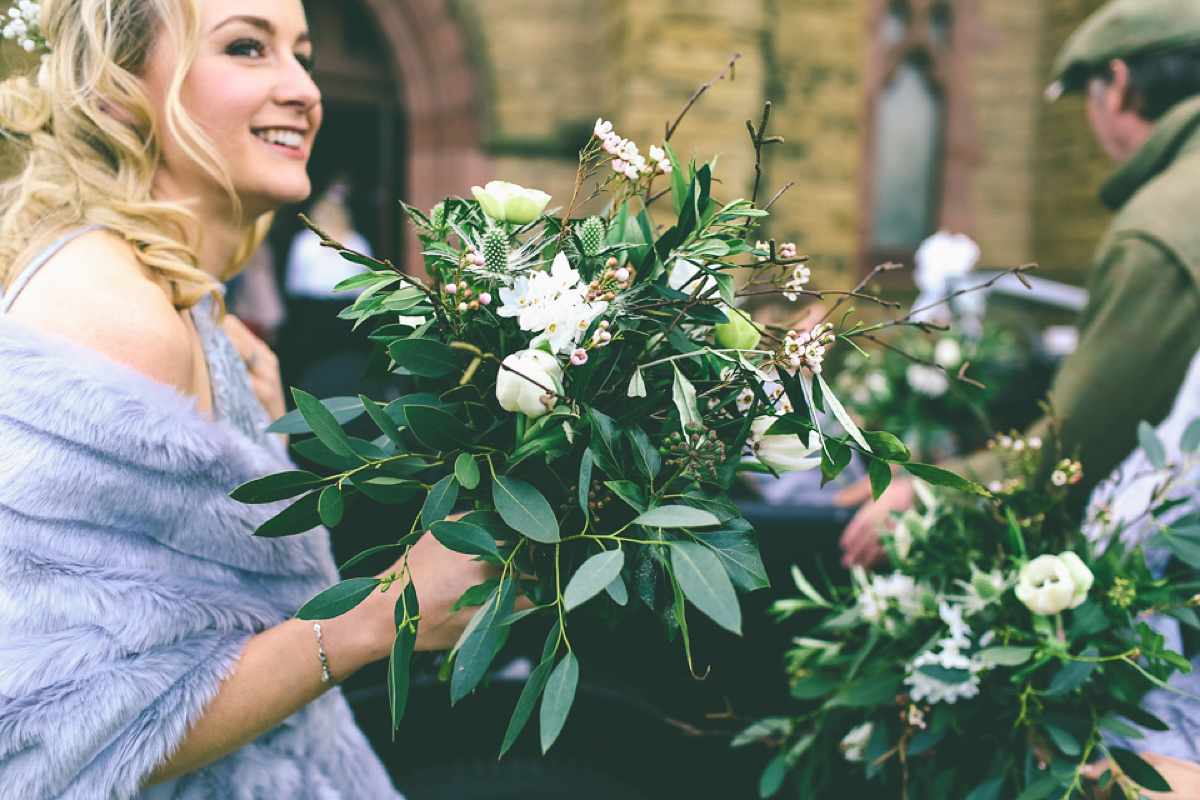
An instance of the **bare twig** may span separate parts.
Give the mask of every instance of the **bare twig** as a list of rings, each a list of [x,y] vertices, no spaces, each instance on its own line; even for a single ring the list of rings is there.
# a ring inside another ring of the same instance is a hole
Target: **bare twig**
[[[755,181],[751,199],[751,203],[756,203],[762,176],[762,150],[765,145],[785,142],[781,136],[765,136],[768,125],[772,103],[768,100],[764,105],[763,113],[757,129],[751,120],[746,121],[747,126],[755,152]]]
[[[1033,289],[1024,276],[1024,273],[1036,269],[1036,264],[1028,263],[1008,269],[998,274],[986,282],[959,290],[943,298],[918,309],[914,309],[909,313],[909,317],[914,315],[948,303],[959,296],[989,288],[1006,275],[1015,274],[1026,288]]]
[[[788,190],[794,185],[794,181],[788,183],[781,188],[772,199],[763,208],[764,211],[769,210],[778,199]]]
[[[734,53],[728,62],[718,75],[707,83],[698,88],[689,100],[674,122],[666,126],[665,140],[668,142],[686,114],[704,92],[725,77],[725,73],[732,70],[737,59],[741,58],[739,53]],[[731,80],[734,74],[731,71]]]
[[[823,322],[836,313],[845,302],[852,297],[870,297],[860,294],[866,286],[880,274],[884,272],[900,269],[903,265],[892,262],[888,262],[876,266],[857,284],[855,288],[837,301],[825,314],[819,321]]]

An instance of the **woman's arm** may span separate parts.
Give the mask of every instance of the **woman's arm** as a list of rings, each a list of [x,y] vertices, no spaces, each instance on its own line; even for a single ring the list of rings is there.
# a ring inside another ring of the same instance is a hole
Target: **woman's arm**
[[[143,785],[151,785],[194,770],[233,751],[265,733],[318,697],[332,685],[324,683],[313,622],[291,619],[251,638],[234,670],[170,758],[160,764]],[[450,609],[465,590],[493,576],[492,568],[468,556],[447,550],[427,534],[411,550],[409,560],[421,609],[416,648],[426,650],[451,648],[476,609],[464,609],[450,615]],[[387,592],[376,592],[356,608],[339,617],[321,622],[323,644],[334,683],[339,683],[366,664],[389,656],[395,633],[393,612],[402,587],[394,584]]]

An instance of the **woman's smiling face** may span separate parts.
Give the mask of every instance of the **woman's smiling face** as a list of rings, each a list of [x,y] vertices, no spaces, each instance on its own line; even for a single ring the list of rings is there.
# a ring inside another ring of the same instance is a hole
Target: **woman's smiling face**
[[[242,205],[245,220],[304,198],[311,192],[306,166],[322,115],[320,94],[310,74],[313,49],[301,0],[198,0],[199,24],[197,51],[180,89],[180,104],[216,148]],[[151,51],[143,78],[155,113],[163,150],[155,181],[156,199],[182,201],[198,198],[202,204],[229,203],[224,189],[197,161],[166,124],[168,90],[177,64],[177,45],[163,34]]]

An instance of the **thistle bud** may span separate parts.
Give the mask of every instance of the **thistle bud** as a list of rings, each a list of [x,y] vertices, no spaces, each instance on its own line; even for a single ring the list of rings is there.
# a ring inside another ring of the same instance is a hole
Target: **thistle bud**
[[[508,246],[507,235],[504,229],[498,226],[489,226],[483,237],[482,247],[485,267],[490,271],[500,273],[506,272],[508,265]]]
[[[604,243],[605,233],[605,222],[599,217],[594,216],[586,219],[579,227],[578,234],[584,255],[594,257],[598,255]]]

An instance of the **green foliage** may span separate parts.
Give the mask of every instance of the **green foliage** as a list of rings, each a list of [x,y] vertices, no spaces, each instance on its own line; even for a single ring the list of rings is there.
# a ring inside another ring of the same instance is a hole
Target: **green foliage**
[[[1153,516],[1180,508],[1174,499],[1193,491],[1200,454],[1186,452],[1175,464],[1154,430],[1142,428],[1141,441],[1159,467],[1145,516],[1137,523],[1161,532],[1142,546],[1123,541],[1123,526],[1102,516],[1090,522],[1090,538],[1064,512],[1073,464],[1057,463],[1067,479],[1035,484],[1045,445],[1007,439],[996,444],[1014,473],[988,492],[940,468],[898,461],[906,470],[930,483],[916,483],[917,508],[903,513],[881,540],[891,562],[876,576],[856,569],[850,586],[819,590],[796,570],[798,597],[777,601],[774,611],[784,620],[801,611],[811,614],[787,655],[794,705],[787,716],[774,715],[747,729],[739,744],[756,735],[790,758],[770,760],[764,780],[768,789],[782,783],[778,770],[793,776],[800,797],[819,796],[848,769],[881,782],[880,795],[965,797],[973,799],[1071,797],[1080,790],[1079,765],[1110,756],[1127,779],[1161,792],[1161,776],[1134,753],[1104,744],[1103,732],[1141,739],[1140,726],[1161,732],[1167,725],[1137,705],[1142,693],[1191,668],[1143,618],[1155,612],[1189,616],[1194,588],[1152,575],[1145,563],[1143,546],[1168,546],[1184,560],[1200,551],[1200,531],[1192,514],[1168,526]],[[892,459],[907,455],[897,441],[867,432],[875,456],[869,467],[877,490],[885,484]],[[1071,584],[1054,607],[1039,605],[1049,600],[1047,579],[1035,577],[1034,562],[1058,564],[1054,580]],[[1051,764],[1036,769],[1034,749]]]
[[[554,618],[554,633],[520,698],[500,750],[508,751],[538,704],[542,747],[558,738],[573,702],[581,662],[567,637],[571,621],[591,613],[614,625],[633,614],[651,614],[690,651],[689,619],[699,612],[735,634],[743,625],[738,595],[768,585],[755,533],[726,494],[741,469],[765,468],[754,461],[755,419],[779,416],[772,438],[805,437],[821,422],[815,408],[830,408],[842,430],[821,431],[824,476],[832,479],[859,453],[870,458],[876,481],[896,465],[908,466],[908,450],[893,435],[862,430],[820,374],[819,355],[795,364],[783,351],[783,330],[764,329],[757,342],[738,336],[737,349],[723,346],[714,328],[728,322],[748,268],[750,293],[778,292],[798,262],[758,257],[746,238],[767,212],[746,199],[726,200],[712,163],[682,162],[668,146],[637,177],[607,169],[612,157],[596,137],[581,154],[581,176],[610,197],[604,216],[581,217],[577,207],[518,221],[490,220],[478,201],[447,197],[427,215],[405,205],[425,258],[427,277],[415,278],[350,249],[340,255],[367,270],[341,284],[360,293],[341,316],[370,329],[377,365],[412,381],[411,393],[385,404],[366,396],[319,399],[295,390],[296,409],[270,428],[294,436],[293,449],[319,468],[267,476],[236,489],[233,497],[248,504],[289,501],[256,534],[285,537],[323,524],[336,530],[351,502],[388,503],[399,524],[395,542],[354,556],[349,563],[394,549],[399,558],[387,590],[399,598],[388,686],[394,721],[405,712],[411,656],[421,621],[407,565],[409,548],[427,530],[445,547],[489,563],[495,574],[459,597],[458,608],[478,607],[450,656],[450,695],[455,703],[481,686],[518,615],[512,611],[518,591],[527,592],[536,614]],[[357,578],[326,591],[305,606],[304,614],[335,615],[359,602],[381,583]],[[523,316],[523,299],[547,314]],[[652,202],[669,180],[670,201]],[[568,305],[575,316],[545,322]]]

